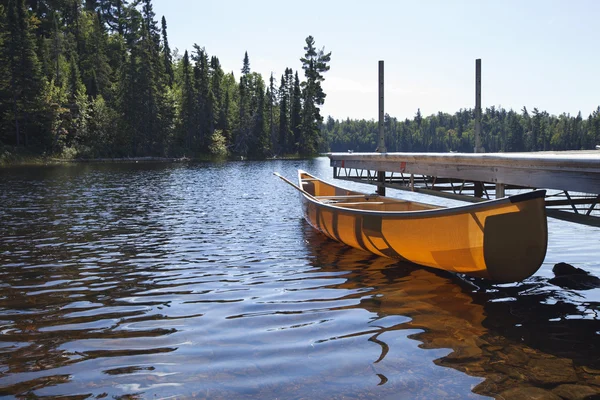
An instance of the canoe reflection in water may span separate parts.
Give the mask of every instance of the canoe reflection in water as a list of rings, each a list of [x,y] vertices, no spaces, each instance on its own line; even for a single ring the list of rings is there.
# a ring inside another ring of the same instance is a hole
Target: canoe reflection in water
[[[380,354],[373,363],[379,363],[390,355],[390,346],[383,337],[386,332],[402,330],[420,330],[408,337],[422,343],[418,346],[424,349],[451,349],[450,353],[434,361],[437,366],[448,367],[485,380],[471,390],[476,394],[500,398],[583,398],[600,395],[600,344],[597,336],[600,331],[599,304],[579,301],[576,293],[552,285],[544,278],[533,278],[519,284],[505,285],[494,285],[487,281],[475,278],[464,278],[445,272],[371,255],[339,244],[315,232],[307,223],[303,223],[307,250],[314,258],[314,264],[325,271],[344,271],[347,280],[337,287],[350,290],[369,289],[370,296],[362,298],[358,306],[376,314],[378,320],[392,316],[409,317],[409,321],[390,326],[372,321],[373,329],[367,332],[352,333],[351,336],[364,336],[381,347]],[[383,384],[391,377],[377,374]]]

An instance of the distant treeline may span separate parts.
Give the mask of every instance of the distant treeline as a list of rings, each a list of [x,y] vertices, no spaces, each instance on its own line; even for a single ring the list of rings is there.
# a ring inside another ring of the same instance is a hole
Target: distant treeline
[[[292,154],[315,155],[322,144],[320,130],[323,121],[319,109],[326,98],[321,86],[323,75],[329,68],[330,53],[317,49],[312,35],[306,38],[301,74],[288,68],[279,80],[271,75],[266,83],[261,75],[251,71],[248,54],[240,55],[241,74],[223,72],[218,58],[196,44],[191,52],[172,51],[169,45],[165,17],[158,23],[150,0],[4,0],[0,5],[0,152],[21,151],[66,157],[215,156],[243,156],[260,158]]]
[[[498,109],[492,106],[482,113],[482,144],[486,152],[544,151],[594,149],[600,142],[600,106],[584,119],[580,113],[576,116],[565,114],[555,116],[534,108],[531,113],[524,107],[520,113],[512,110]],[[419,109],[413,119],[400,120],[386,115],[384,121],[385,142],[387,151],[425,152],[473,152],[475,143],[474,134],[474,109],[465,109],[457,112],[453,115],[444,113],[423,117]],[[329,117],[323,126],[323,137],[331,151],[345,151],[350,150],[362,152],[375,150],[378,143],[378,122],[373,120],[335,120]]]

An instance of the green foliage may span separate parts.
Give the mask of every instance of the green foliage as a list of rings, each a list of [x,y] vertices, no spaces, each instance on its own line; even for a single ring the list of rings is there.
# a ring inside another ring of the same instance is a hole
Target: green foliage
[[[173,67],[172,62],[172,56],[170,47],[168,43],[167,32],[167,25],[165,17],[163,16],[161,21],[162,41],[162,47],[163,61],[165,69],[165,73],[167,74],[168,80],[169,85],[173,85],[174,77]]]
[[[246,50],[243,61],[243,65],[241,71],[243,75],[246,75],[250,73],[250,64],[248,54]]]
[[[10,149],[9,153],[53,154],[66,157],[189,156],[240,156],[256,158],[292,155],[312,155],[324,151],[374,151],[377,143],[377,124],[373,121],[323,119],[320,109],[326,98],[322,85],[332,54],[316,47],[313,36],[306,37],[302,62],[303,80],[289,67],[276,82],[272,75],[267,84],[261,75],[251,71],[248,53],[244,53],[240,74],[225,73],[217,57],[198,45],[181,55],[171,51],[168,41],[166,19],[162,16],[160,28],[150,0],[45,0],[35,1],[10,0],[0,3],[0,149]],[[580,114],[552,116],[539,109],[515,111],[489,107],[482,115],[482,144],[487,152],[591,149],[600,142],[600,107],[586,118]],[[384,124],[387,151],[472,151],[474,146],[474,110],[460,110],[452,115],[443,113],[423,117],[419,109],[413,119],[398,120],[386,114]]]
[[[482,143],[487,152],[542,151],[580,149],[594,149],[595,144],[600,143],[600,107],[584,120],[580,113],[575,117],[565,114],[553,116],[534,108],[531,116],[525,108],[519,113],[512,110],[497,109],[492,106],[482,113]],[[423,118],[419,109],[413,119],[400,121],[386,114],[384,122],[386,149],[391,152],[449,152],[472,152],[474,147],[474,111],[470,109],[463,109],[452,115],[443,112]],[[378,130],[376,120],[337,120],[329,119],[322,126],[322,131],[331,151],[344,151],[369,152],[375,150]]]
[[[303,106],[301,128],[301,134],[299,138],[299,152],[306,155],[315,154],[318,152],[321,140],[320,135],[320,125],[323,119],[320,113],[319,106],[323,105],[326,96],[322,88],[321,83],[324,79],[322,74],[330,69],[329,64],[332,52],[325,53],[324,49],[317,50],[314,46],[315,42],[312,36],[306,37],[305,56],[300,59],[303,65],[302,67],[305,73],[306,81],[302,83],[303,93]]]
[[[24,0],[9,0],[2,23],[3,27],[0,42],[1,46],[0,50],[2,63],[4,65],[1,84],[3,99],[2,103],[12,105],[3,110],[2,120],[3,130],[8,134],[2,138],[7,144],[22,145],[43,145],[48,143],[43,124],[42,96],[43,78],[40,64],[36,53],[37,47],[34,37],[34,28],[31,24],[32,20],[25,6]],[[14,136],[10,135],[11,130]],[[8,127],[12,124],[12,129]]]
[[[297,73],[287,68],[278,89],[272,76],[267,87],[261,74],[251,72],[248,52],[244,53],[241,75],[225,74],[216,55],[210,56],[202,46],[194,45],[193,53],[175,54],[169,48],[166,19],[162,17],[159,29],[151,0],[75,0],[35,1],[9,0],[0,10],[0,146],[33,147],[40,153],[76,157],[176,156],[227,155],[260,158],[297,153],[311,155],[323,144],[318,127],[322,119],[318,110],[326,98],[321,86],[324,71],[328,70],[329,55],[314,48],[314,39],[307,40],[305,67],[306,82],[300,82]]]
[[[227,143],[226,138],[221,130],[215,130],[211,136],[210,144],[209,147],[209,151],[212,156],[219,158],[224,158],[228,156]]]

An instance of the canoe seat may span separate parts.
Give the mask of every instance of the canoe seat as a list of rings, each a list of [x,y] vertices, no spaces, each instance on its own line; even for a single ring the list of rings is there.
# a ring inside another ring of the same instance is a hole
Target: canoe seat
[[[333,200],[348,199],[359,198],[376,197],[374,196],[366,195],[362,194],[364,195],[348,195],[334,196],[336,195],[328,196],[315,196],[316,198],[321,199],[329,199]]]
[[[373,205],[380,205],[385,204],[384,202],[370,201],[366,201],[364,202],[352,202],[344,203],[346,202],[337,203],[342,207],[350,206],[363,205],[368,205],[366,204]]]

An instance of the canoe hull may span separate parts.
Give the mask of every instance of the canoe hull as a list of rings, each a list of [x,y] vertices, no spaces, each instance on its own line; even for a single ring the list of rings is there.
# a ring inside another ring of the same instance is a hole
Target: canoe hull
[[[393,212],[347,209],[342,206],[321,203],[310,196],[301,193],[301,200],[304,216],[310,225],[330,238],[350,246],[382,256],[404,260],[418,264],[453,272],[504,282],[520,281],[534,274],[540,267],[545,257],[547,246],[547,226],[543,190],[506,199],[486,202],[464,207],[408,212]],[[358,193],[334,187],[329,196],[340,196]],[[319,189],[331,192],[331,184],[326,184]],[[300,182],[303,186],[302,178],[309,175],[301,171]],[[321,185],[319,180],[311,185]]]

